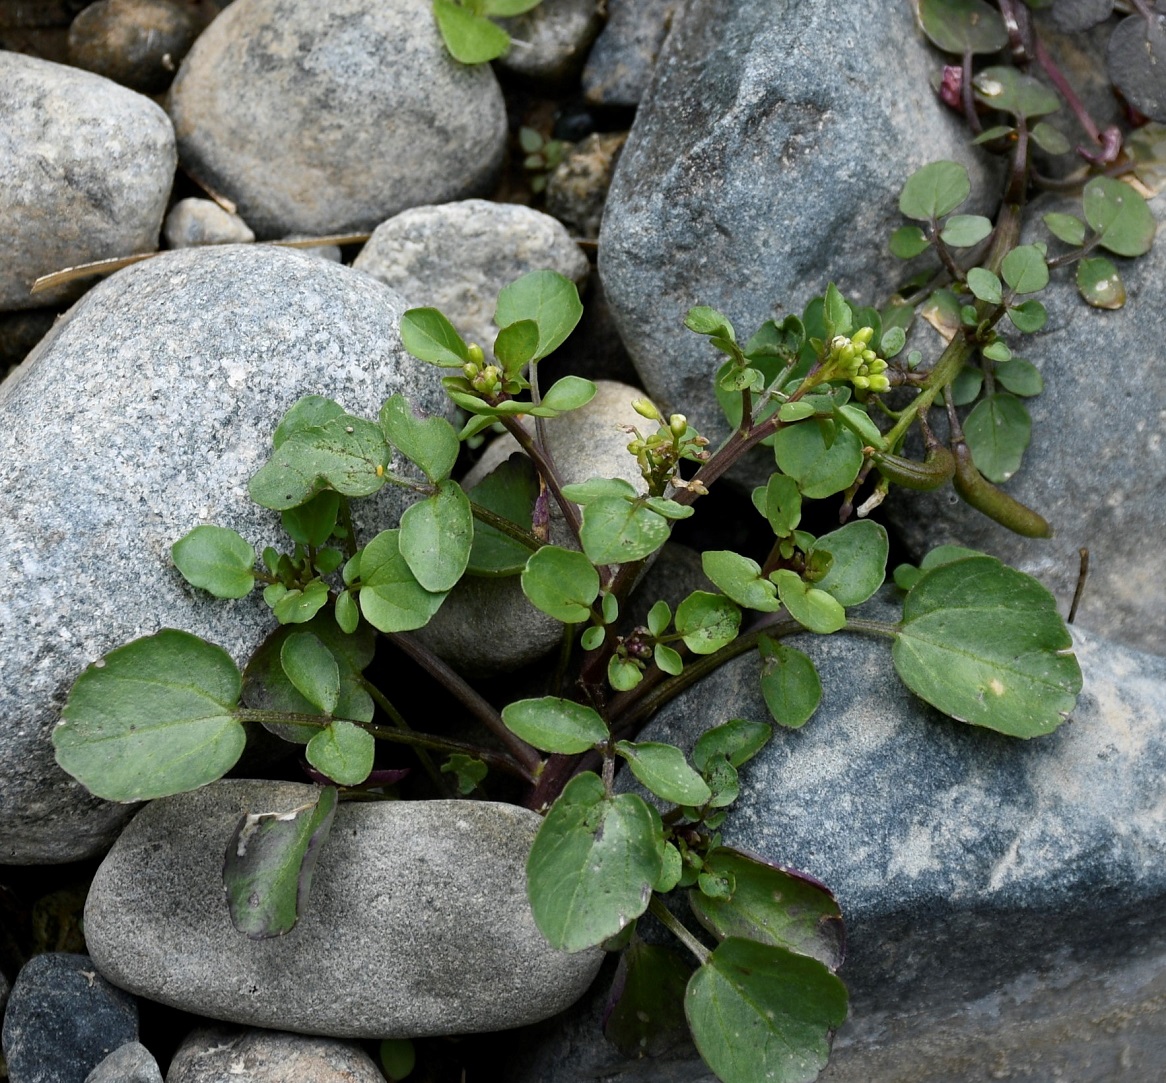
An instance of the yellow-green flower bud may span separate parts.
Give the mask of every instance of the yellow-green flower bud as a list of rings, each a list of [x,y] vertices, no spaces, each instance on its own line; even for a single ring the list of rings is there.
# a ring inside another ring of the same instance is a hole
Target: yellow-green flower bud
[[[480,372],[479,366],[471,362],[467,362],[462,368],[463,373],[466,379],[473,381],[478,376]]]
[[[865,326],[858,331],[851,337],[851,341],[864,347],[868,346],[873,337],[873,327]]]
[[[855,387],[860,390],[867,390],[870,386],[870,381],[866,376],[856,375],[851,378],[851,381]]]
[[[675,437],[682,437],[687,428],[687,420],[685,416],[681,414],[672,414],[669,419],[669,429]]]
[[[660,416],[656,407],[649,400],[640,399],[634,401],[632,404],[633,409],[641,416],[650,420],[660,420]]]
[[[476,344],[468,344],[467,351],[470,359],[470,363],[480,365],[484,359],[484,354],[482,348]]]

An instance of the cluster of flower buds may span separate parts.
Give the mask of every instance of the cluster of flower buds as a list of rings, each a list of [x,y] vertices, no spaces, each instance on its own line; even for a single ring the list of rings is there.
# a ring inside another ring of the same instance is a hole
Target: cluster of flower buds
[[[463,375],[476,391],[485,396],[496,397],[503,391],[505,374],[499,366],[492,364],[484,364],[484,355],[481,347],[476,344],[470,344],[467,351],[471,359],[462,366]]]
[[[884,374],[888,365],[868,346],[874,334],[872,327],[863,327],[851,337],[837,335],[830,341],[828,354],[825,364],[853,384],[856,389],[877,392],[888,391],[891,385],[888,378]]]
[[[686,417],[681,414],[672,414],[665,420],[654,405],[646,400],[637,400],[631,405],[641,416],[660,423],[660,427],[655,433],[645,437],[637,429],[630,429],[634,436],[627,450],[636,456],[642,473],[652,492],[658,495],[668,483],[679,485],[682,480],[675,476],[676,466],[683,457],[703,461],[709,459],[709,452],[704,450],[710,441],[689,429]]]

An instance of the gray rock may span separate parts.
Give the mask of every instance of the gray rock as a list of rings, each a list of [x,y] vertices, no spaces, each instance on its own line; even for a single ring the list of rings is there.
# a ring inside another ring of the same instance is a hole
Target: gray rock
[[[1156,543],[1166,529],[1166,446],[1161,431],[1166,409],[1166,388],[1149,359],[1158,356],[1166,329],[1166,314],[1160,301],[1166,286],[1166,246],[1160,242],[1146,255],[1135,260],[1115,259],[1129,295],[1125,308],[1109,312],[1088,307],[1077,295],[1071,271],[1054,273],[1053,285],[1040,296],[1049,311],[1048,325],[1038,334],[1012,337],[1015,350],[1041,370],[1046,382],[1042,395],[1025,401],[1033,421],[1032,442],[1016,475],[1001,487],[1045,516],[1057,533],[1051,541],[1021,538],[968,507],[948,488],[927,494],[894,489],[887,509],[908,548],[917,555],[938,544],[952,541],[989,552],[1039,578],[1057,596],[1062,612],[1067,612],[1077,583],[1080,546],[1090,550],[1089,574],[1077,621],[1086,628],[1143,650],[1166,653],[1161,614],[1166,601],[1166,552]],[[1047,210],[1073,211],[1072,202],[1057,202],[1033,207],[1033,226],[1025,240],[1049,239],[1039,218]],[[1166,196],[1151,202],[1159,220],[1166,214]]]
[[[534,924],[525,893],[525,860],[540,821],[535,813],[513,806],[482,802],[388,802],[343,804],[319,860],[306,913],[292,931],[281,937],[254,941],[233,930],[221,885],[223,853],[235,824],[245,811],[276,811],[301,805],[313,788],[291,783],[225,781],[148,805],[123,833],[95,876],[84,917],[90,950],[105,975],[122,987],[185,1010],[238,1023],[340,1037],[407,1037],[488,1031],[522,1025],[562,1011],[586,990],[602,958],[598,949],[571,955],[551,950]]]
[[[612,183],[600,238],[599,267],[618,325],[646,388],[663,409],[682,412],[716,444],[727,430],[712,391],[719,354],[682,325],[686,310],[699,303],[723,310],[745,336],[780,309],[798,312],[831,281],[860,303],[870,303],[901,270],[885,242],[900,219],[897,196],[907,175],[928,162],[947,158],[968,163],[980,210],[995,205],[985,163],[969,145],[960,121],[937,101],[927,82],[942,60],[920,40],[909,5],[856,0],[833,4],[789,0],[778,18],[766,0],[710,0],[689,5],[667,39],[650,93],[639,111]],[[758,469],[749,482],[765,479]]]
[[[52,953],[34,956],[18,973],[4,1017],[2,1042],[10,1083],[84,1083],[91,1070],[117,1048],[138,1038],[138,1009],[134,998],[103,979],[88,955]]]
[[[571,229],[577,236],[587,239],[597,238],[611,180],[619,154],[627,138],[627,132],[593,133],[569,150],[548,179],[546,194],[547,210]]]
[[[339,245],[331,244],[310,244],[312,245],[296,246],[297,250],[305,254],[337,263],[342,263],[342,253]],[[285,242],[314,240],[306,234],[291,234],[280,239]]]
[[[582,75],[584,98],[592,104],[612,106],[634,107],[639,105],[651,79],[659,52],[675,17],[683,5],[683,0],[607,0],[608,20],[589,53]]]
[[[69,28],[68,46],[71,63],[143,93],[160,94],[170,85],[180,62],[189,50],[202,27],[192,8],[166,0],[99,0],[80,11]]]
[[[168,246],[172,249],[214,244],[247,243],[255,241],[255,234],[240,217],[227,211],[211,200],[196,198],[187,198],[178,202],[167,214],[163,227],[163,233]]]
[[[352,265],[399,291],[415,307],[439,307],[468,341],[478,343],[490,358],[497,329],[493,322],[496,299],[502,288],[529,271],[548,269],[557,271],[583,287],[590,270],[587,260],[562,224],[550,216],[525,206],[474,199],[441,205],[414,207],[379,225]]]
[[[249,502],[245,484],[270,453],[271,433],[285,411],[304,393],[326,393],[354,412],[374,417],[384,396],[406,390],[421,409],[436,414],[447,407],[436,369],[411,359],[401,347],[396,325],[405,303],[392,291],[361,274],[288,250],[255,245],[200,248],[167,253],[125,269],[90,291],[0,388],[0,581],[22,584],[0,601],[0,863],[68,862],[102,853],[131,810],[94,799],[56,767],[49,737],[70,685],[86,664],[130,639],[168,627],[184,628],[218,643],[242,663],[274,625],[258,594],[235,602],[221,602],[186,585],[171,564],[169,545],[202,521],[231,526],[258,544],[287,544],[276,515]],[[378,529],[395,524],[406,501],[392,488],[368,504],[366,526]]]
[[[556,646],[562,637],[562,623],[540,611],[526,599],[518,576],[500,578],[466,577],[452,591],[430,622],[412,636],[466,674],[481,676],[514,670],[534,661]],[[631,402],[645,397],[640,390],[610,381],[597,381],[597,394],[588,405],[547,422],[547,442],[565,484],[578,483],[596,477],[620,477],[646,492],[635,458],[625,450],[631,438],[624,427],[637,424],[643,431],[648,424],[631,407]],[[469,490],[520,448],[512,436],[505,435],[494,440],[462,483]],[[577,549],[566,522],[552,499],[550,537],[553,544]]]
[[[156,1060],[146,1047],[135,1041],[121,1046],[100,1062],[86,1078],[84,1083],[162,1083],[162,1075]]]
[[[603,24],[595,0],[543,0],[537,7],[522,15],[497,21],[511,34],[512,42],[509,52],[497,61],[499,67],[516,74],[550,84],[559,84],[577,75],[584,63],[589,48]]]
[[[330,0],[306,5],[295,0],[236,0],[202,35],[183,63],[172,89],[170,107],[183,164],[201,180],[236,203],[240,213],[262,239],[301,231],[317,235],[370,229],[406,207],[488,192],[506,149],[506,117],[501,92],[489,65],[461,66],[446,52],[427,0]]]
[[[9,982],[3,972],[0,972],[0,1017],[1,1017],[7,1002],[11,989]]]
[[[4,141],[0,161],[0,236],[6,237],[6,257],[0,267],[0,311],[46,306],[77,295],[78,287],[63,287],[33,296],[28,292],[36,278],[80,263],[155,250],[176,164],[174,132],[164,112],[148,99],[96,75],[15,53],[0,52],[0,128]]]
[[[1166,803],[1166,661],[1078,631],[1073,638],[1086,683],[1071,722],[1049,736],[1023,743],[944,719],[902,688],[884,643],[855,636],[799,637],[791,642],[815,658],[825,690],[819,713],[800,731],[780,732],[758,758],[742,769],[742,796],[723,827],[726,841],[817,876],[837,892],[847,924],[847,960],[841,972],[852,994],[851,1017],[839,1033],[832,1065],[821,1078],[839,1083],[929,1083],[1007,1079],[1157,1080],[1166,1067],[1162,913],[1166,912],[1166,839],[1161,812]],[[565,1066],[555,1080],[713,1081],[683,1054],[662,1065],[627,1066],[580,1016],[506,1077],[523,1083],[546,1077],[551,1062]],[[749,655],[726,664],[665,708],[640,736],[690,747],[702,730],[733,717],[768,718],[759,690],[757,657]],[[893,620],[898,608],[876,600],[868,615]]]
[[[384,1077],[370,1056],[355,1043],[262,1030],[239,1031],[232,1028],[217,1027],[196,1030],[187,1037],[171,1062],[165,1083],[289,1083],[294,1080],[309,1083],[383,1083]]]

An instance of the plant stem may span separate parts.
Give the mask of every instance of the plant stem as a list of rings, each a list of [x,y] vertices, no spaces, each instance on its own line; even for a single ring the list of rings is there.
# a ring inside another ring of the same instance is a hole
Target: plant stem
[[[475,518],[490,526],[533,551],[537,550],[546,544],[532,533],[523,529],[513,522],[483,506],[470,501],[471,511]]]
[[[414,732],[412,728],[387,697],[369,679],[362,674],[358,677],[360,684],[400,731],[410,733]],[[419,761],[440,794],[452,796],[449,777],[442,775],[425,749],[419,746],[415,751]]]
[[[866,633],[883,636],[892,640],[897,639],[899,626],[895,624],[862,618],[848,617],[844,630],[862,633]]]
[[[520,739],[506,727],[497,711],[450,666],[405,633],[388,633],[387,638],[447,689],[506,746],[512,756],[522,767],[524,776],[530,783],[536,779],[542,766],[542,759],[535,750]]]
[[[563,496],[561,479],[553,460],[545,454],[518,419],[512,415],[504,415],[499,419],[532,461],[554,496],[574,537],[578,539],[581,526],[581,521],[578,508]]]
[[[671,912],[657,895],[653,894],[648,907],[650,913],[681,941],[684,946],[693,954],[701,965],[707,963],[711,953]]]

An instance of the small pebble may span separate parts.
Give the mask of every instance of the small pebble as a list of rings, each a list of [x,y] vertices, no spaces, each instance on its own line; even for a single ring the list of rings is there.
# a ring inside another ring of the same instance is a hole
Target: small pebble
[[[168,213],[163,226],[163,235],[170,248],[184,248],[205,245],[254,242],[255,234],[239,216],[230,213],[211,200],[194,198],[180,200]]]

